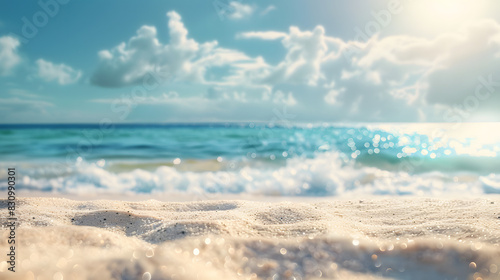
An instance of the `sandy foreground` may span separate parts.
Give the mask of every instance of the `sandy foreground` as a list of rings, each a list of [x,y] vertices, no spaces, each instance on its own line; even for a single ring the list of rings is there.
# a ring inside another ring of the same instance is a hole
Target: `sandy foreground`
[[[287,201],[225,200],[209,200],[194,202],[168,202],[153,200],[130,202],[115,200],[94,200],[86,201],[44,197],[18,198],[16,213],[19,219],[16,231],[16,273],[8,271],[7,256],[9,249],[7,242],[10,230],[6,230],[7,200],[0,200],[2,215],[2,238],[0,242],[0,279],[147,279],[474,279],[500,279],[500,196],[489,196],[480,198],[456,199],[402,198],[376,198],[361,200],[311,199]]]

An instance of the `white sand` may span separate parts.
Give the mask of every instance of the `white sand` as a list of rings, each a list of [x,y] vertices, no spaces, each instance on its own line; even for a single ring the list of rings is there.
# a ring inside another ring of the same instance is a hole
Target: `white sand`
[[[500,199],[497,195],[482,198],[466,199],[382,198],[363,200],[308,199],[303,202],[264,202],[231,200],[195,202],[163,202],[154,200],[131,202],[106,200],[78,201],[60,198],[19,198],[17,213],[20,225],[16,232],[17,246],[17,264],[15,273],[7,271],[7,262],[0,262],[0,279],[230,279],[500,279]],[[1,261],[6,259],[8,231],[3,227],[0,245]],[[6,200],[0,202],[1,213],[6,213]],[[3,226],[7,221],[2,217]]]

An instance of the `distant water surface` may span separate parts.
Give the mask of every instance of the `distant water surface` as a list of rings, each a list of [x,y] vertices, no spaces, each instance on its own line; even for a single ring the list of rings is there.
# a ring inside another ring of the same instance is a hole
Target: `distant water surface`
[[[359,124],[355,125],[313,124],[301,124],[290,126],[271,126],[257,123],[219,124],[116,125],[111,128],[102,128],[98,125],[0,125],[0,168],[16,166],[19,178],[18,186],[27,189],[61,192],[143,192],[147,193],[164,192],[223,193],[246,193],[268,195],[320,196],[329,195],[424,195],[500,193],[500,123],[448,124]],[[5,187],[6,174],[0,173],[0,179]]]

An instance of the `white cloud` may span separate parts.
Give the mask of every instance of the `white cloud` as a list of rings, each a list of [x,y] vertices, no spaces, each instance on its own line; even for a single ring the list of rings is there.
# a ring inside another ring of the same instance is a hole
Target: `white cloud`
[[[101,61],[92,78],[93,83],[101,86],[116,87],[137,84],[148,71],[160,71],[167,74],[175,81],[187,81],[214,88],[200,97],[180,97],[161,99],[169,104],[195,101],[201,107],[201,99],[208,100],[205,107],[216,102],[246,104],[257,103],[256,92],[265,93],[260,96],[261,104],[282,104],[293,106],[310,120],[392,121],[396,118],[400,121],[444,121],[442,111],[462,102],[475,91],[480,77],[493,80],[486,89],[496,86],[500,94],[500,25],[493,21],[482,21],[468,25],[453,33],[443,34],[432,39],[407,36],[372,37],[367,42],[347,41],[327,35],[324,27],[318,26],[311,30],[302,30],[292,25],[287,32],[275,31],[251,31],[235,35],[238,39],[280,40],[285,53],[281,61],[271,66],[261,57],[252,58],[240,51],[219,47],[217,42],[199,43],[189,37],[178,13],[168,12],[169,22],[170,42],[164,45],[157,39],[156,28],[146,25],[139,29],[136,36],[112,49],[99,52]],[[497,110],[500,100],[499,94],[483,104],[499,117]],[[224,73],[213,74],[211,70],[216,67],[224,68]]]
[[[253,38],[265,40],[282,39],[282,43],[286,51],[286,55],[283,61],[263,74],[256,77],[255,82],[271,85],[282,83],[316,85],[323,75],[321,71],[321,64],[329,48],[330,42],[325,35],[325,29],[321,26],[317,26],[313,31],[302,31],[296,27],[290,27],[289,33],[285,33],[272,31],[262,32],[248,32],[240,34],[238,37],[248,39]]]
[[[241,39],[256,39],[269,40],[273,40],[285,38],[287,37],[287,33],[281,32],[272,31],[268,31],[266,32],[245,32],[237,34],[236,38]]]
[[[287,94],[279,90],[273,94],[272,100],[274,104],[282,104],[288,106],[294,106],[298,103],[297,102],[292,93],[290,92]]]
[[[500,105],[500,25],[491,19],[467,25],[453,33],[443,34],[433,39],[405,36],[390,36],[383,38],[373,37],[367,42],[347,42],[339,38],[327,36],[323,27],[319,25],[311,31],[304,31],[292,26],[287,34],[277,31],[252,31],[239,34],[236,38],[249,39],[272,40],[280,39],[286,51],[284,59],[274,66],[269,65],[267,71],[252,81],[256,83],[264,83],[271,87],[280,84],[289,84],[328,88],[333,84],[342,90],[330,90],[324,93],[322,101],[331,104],[343,103],[347,107],[343,114],[354,120],[358,116],[373,120],[387,120],[397,116],[402,120],[418,120],[419,116],[426,116],[439,121],[444,121],[439,112],[442,105],[449,106],[462,103],[471,95],[480,83],[479,79],[488,80],[489,75],[495,76],[483,86],[484,90],[496,87],[499,94],[483,104],[493,112],[493,107]],[[434,114],[422,114],[422,110],[428,112]]]
[[[163,93],[158,95],[147,96],[133,101],[135,105],[145,104],[152,105],[182,104],[186,106],[190,104],[203,104],[204,102],[208,104],[216,104],[222,102],[247,103],[246,92],[231,91],[227,91],[219,89],[214,90],[210,90],[207,94],[199,96],[182,97],[176,92]],[[121,104],[125,105],[127,101],[120,99],[98,98],[90,101],[94,103],[117,104]],[[256,99],[252,97],[252,101],[256,102]]]
[[[206,102],[221,101],[228,101],[241,103],[265,101],[264,103],[285,105],[290,106],[294,106],[298,103],[291,92],[286,94],[279,90],[272,92],[264,91],[261,97],[257,94],[248,95],[247,92],[232,88],[220,87],[209,87],[205,94],[188,97],[183,97],[178,93],[174,91],[168,92],[168,93],[154,94],[132,100],[117,98],[113,99],[107,98],[100,98],[91,100],[91,102],[98,103],[108,103],[110,104],[123,102],[125,104],[128,102],[132,102],[135,104],[169,104],[205,100]]]
[[[235,20],[247,18],[251,16],[254,12],[255,8],[249,5],[241,3],[237,1],[233,1],[229,3],[229,9],[228,7],[229,12],[227,16],[231,19]]]
[[[105,103],[114,104],[112,103],[120,104],[121,101],[125,104],[129,104],[126,102],[131,102],[135,104],[161,104],[170,103],[174,101],[179,100],[179,94],[174,91],[166,93],[163,93],[159,95],[151,96],[146,96],[134,99],[129,100],[118,98],[113,99],[105,98],[94,99],[90,102],[99,103]]]
[[[228,88],[220,87],[213,87],[209,88],[204,96],[206,98],[209,100],[233,100],[242,102],[246,102],[247,100],[247,93],[242,91],[232,90]]]
[[[74,83],[78,81],[82,75],[82,72],[78,70],[75,70],[69,66],[62,64],[55,64],[51,62],[47,61],[43,59],[38,59],[36,62],[38,74],[39,77],[44,80],[50,82],[55,81],[61,85],[65,85]]]
[[[500,47],[500,25],[493,21],[483,21],[468,26],[456,34],[455,40],[450,43],[446,47],[442,47],[440,53],[433,66],[425,75],[425,81],[428,87],[426,99],[429,103],[450,105],[463,103],[466,98],[475,94],[477,86],[482,84],[481,77],[487,79],[491,75],[496,84],[496,96],[500,95],[500,58],[498,55]],[[432,41],[435,48],[439,47],[439,40]],[[497,100],[496,104],[489,103],[498,107],[500,102],[498,98],[489,101]]]
[[[163,44],[158,40],[156,27],[150,26],[142,26],[134,37],[130,38],[127,43],[123,42],[111,50],[99,51],[100,63],[91,78],[91,82],[96,85],[106,87],[118,87],[139,84],[148,73],[162,73],[163,79],[201,83],[209,83],[205,77],[206,71],[212,67],[229,66],[235,71],[249,63],[256,63],[257,61],[238,51],[218,47],[217,41],[199,43],[188,37],[188,31],[185,27],[179,14],[173,11],[167,13],[170,38],[169,44]]]
[[[267,7],[263,10],[262,10],[260,14],[262,15],[266,15],[272,11],[276,9],[277,8],[273,5],[270,5]]]
[[[20,44],[19,40],[13,37],[9,36],[2,36],[0,39],[0,75],[6,75],[10,74],[13,68],[20,63],[21,59],[18,53],[18,48]]]
[[[336,104],[339,102],[337,101],[339,94],[340,96],[340,91],[336,90],[331,90],[326,94],[324,99],[326,103],[331,104]]]

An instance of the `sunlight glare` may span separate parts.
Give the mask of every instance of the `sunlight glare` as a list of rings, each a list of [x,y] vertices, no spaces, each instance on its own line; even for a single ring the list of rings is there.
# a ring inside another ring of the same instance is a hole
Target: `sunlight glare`
[[[488,2],[483,0],[422,0],[413,2],[410,4],[412,17],[408,18],[412,23],[413,26],[417,26],[424,30],[443,31],[449,28],[453,29],[469,21],[482,17],[488,7]]]

